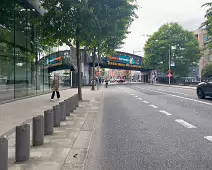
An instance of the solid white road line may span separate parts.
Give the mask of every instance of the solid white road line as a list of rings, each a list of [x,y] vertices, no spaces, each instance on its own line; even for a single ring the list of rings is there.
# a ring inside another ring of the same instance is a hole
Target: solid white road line
[[[196,128],[196,127],[185,121],[181,119],[176,119],[175,121],[188,128]]]
[[[182,93],[181,92],[169,91],[161,89],[157,89],[157,90],[167,92],[179,94],[185,95],[189,95],[188,94]]]
[[[205,136],[204,138],[212,142],[212,136]]]
[[[153,105],[148,105],[151,107],[156,108],[154,109],[159,108],[157,106]]]
[[[192,101],[197,102],[203,104],[211,105],[212,107],[212,103],[208,103],[203,101],[193,99],[180,96],[174,95],[171,94],[158,91],[148,89],[144,88],[146,89],[143,88],[141,88],[139,89],[146,90],[158,93],[171,96],[174,97],[183,99]]]
[[[159,112],[164,114],[168,116],[170,116],[173,115],[168,112],[163,110],[160,110]]]
[[[150,102],[146,101],[141,101],[144,103],[148,104]]]

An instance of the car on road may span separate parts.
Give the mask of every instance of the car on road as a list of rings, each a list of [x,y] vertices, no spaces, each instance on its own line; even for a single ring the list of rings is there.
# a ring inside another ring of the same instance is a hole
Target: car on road
[[[198,98],[203,99],[207,96],[212,97],[212,77],[207,80],[207,81],[199,83],[197,87],[197,94]]]

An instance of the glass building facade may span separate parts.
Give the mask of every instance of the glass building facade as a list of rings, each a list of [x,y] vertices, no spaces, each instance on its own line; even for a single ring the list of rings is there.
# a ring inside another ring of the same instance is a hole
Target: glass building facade
[[[38,9],[31,4],[27,3],[27,0],[23,0],[19,2],[18,0],[1,0],[0,7],[0,102],[7,100],[10,100],[22,97],[40,94],[50,91],[50,75],[48,69],[45,69],[47,63],[44,62],[43,58],[53,52],[53,49],[45,48],[41,47],[38,40],[39,38],[39,32],[33,24],[33,19],[39,15],[39,11],[35,10]],[[35,0],[34,2],[40,2]]]

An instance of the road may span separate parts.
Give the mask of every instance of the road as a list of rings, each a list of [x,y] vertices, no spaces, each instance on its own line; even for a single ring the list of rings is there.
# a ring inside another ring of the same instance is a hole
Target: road
[[[177,170],[181,169],[189,170],[212,169],[212,99],[200,100],[196,97],[196,91],[192,89],[187,89],[168,87],[140,84],[142,85],[114,85],[104,90],[104,95],[100,112],[96,120],[95,130],[94,130],[88,157],[85,168],[87,170],[166,170]]]

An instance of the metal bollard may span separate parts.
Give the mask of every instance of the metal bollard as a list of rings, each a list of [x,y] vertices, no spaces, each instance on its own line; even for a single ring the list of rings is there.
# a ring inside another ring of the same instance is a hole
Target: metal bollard
[[[65,100],[66,110],[66,116],[70,116],[70,111],[69,113],[70,108],[68,99]]]
[[[76,99],[77,103],[76,104],[78,108],[79,106],[79,96],[80,95],[76,94]]]
[[[71,111],[70,98],[67,99],[68,111],[69,116],[71,112]]]
[[[44,111],[44,133],[45,135],[49,135],[53,134],[54,131],[53,126],[54,128],[54,123],[53,110],[51,109],[49,110]]]
[[[27,160],[29,159],[30,155],[30,125],[28,124],[22,124],[24,125],[16,126],[16,141],[15,154],[15,158],[16,162],[28,161]]]
[[[75,99],[75,103],[76,101],[75,106],[76,104],[75,109],[79,106],[77,106],[77,94],[74,95]]]
[[[60,105],[55,105],[57,106],[53,106],[54,120],[54,127],[59,127],[60,125],[60,119],[61,115],[60,117],[61,114]]]
[[[70,108],[70,112],[73,112],[74,108],[73,103],[73,97],[70,97],[69,102]]]
[[[8,141],[5,137],[1,137],[0,140],[0,170],[8,170]]]
[[[66,104],[67,103],[63,102],[58,103],[60,104],[61,114],[60,120],[63,121],[67,120],[66,119]]]
[[[76,96],[74,94],[73,99],[73,110],[77,109],[76,108]]]
[[[38,146],[43,145],[44,141],[44,117],[41,115],[40,115],[36,117],[33,117],[33,146]]]

